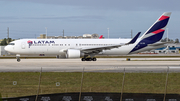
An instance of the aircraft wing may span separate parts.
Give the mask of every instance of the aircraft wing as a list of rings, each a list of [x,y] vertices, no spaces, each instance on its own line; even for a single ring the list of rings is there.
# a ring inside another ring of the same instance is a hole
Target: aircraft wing
[[[140,33],[136,33],[138,34],[131,40],[127,43],[121,44],[112,45],[104,46],[103,46],[89,47],[77,49],[84,53],[87,54],[97,54],[103,51],[104,50],[109,50],[114,48],[118,48],[122,46],[131,44],[135,43],[139,36],[141,32],[138,32]],[[60,51],[67,52],[67,49],[63,50]]]
[[[83,52],[89,54],[102,52],[102,50],[109,50],[115,48],[121,47],[122,46],[126,44],[119,44],[117,45],[110,45],[106,46],[92,47],[85,48],[79,49]]]
[[[102,46],[89,48],[85,48],[81,49],[81,51],[87,54],[89,54],[96,53],[96,54],[103,51],[104,50],[110,50],[111,49],[120,47],[124,45],[127,45],[135,43],[139,36],[141,32],[137,33],[135,37],[129,42],[124,44],[112,45],[106,46]]]

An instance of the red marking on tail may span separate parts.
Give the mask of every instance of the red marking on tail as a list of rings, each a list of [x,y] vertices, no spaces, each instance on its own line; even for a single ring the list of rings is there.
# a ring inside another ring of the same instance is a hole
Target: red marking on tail
[[[158,29],[160,30],[157,30],[151,33],[157,34],[164,31],[163,29]]]
[[[160,21],[166,19],[170,17],[168,16],[161,16],[161,18],[159,18]]]

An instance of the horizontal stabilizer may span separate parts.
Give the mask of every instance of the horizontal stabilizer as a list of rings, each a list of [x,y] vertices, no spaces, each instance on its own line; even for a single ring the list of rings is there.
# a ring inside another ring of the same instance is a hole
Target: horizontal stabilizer
[[[158,46],[166,44],[172,43],[174,42],[157,42],[159,43],[149,44],[147,45],[149,46]]]

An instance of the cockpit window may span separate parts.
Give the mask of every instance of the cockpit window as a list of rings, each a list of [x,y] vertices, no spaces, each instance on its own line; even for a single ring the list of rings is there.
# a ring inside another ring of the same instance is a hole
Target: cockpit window
[[[10,43],[7,45],[15,45],[15,43]]]

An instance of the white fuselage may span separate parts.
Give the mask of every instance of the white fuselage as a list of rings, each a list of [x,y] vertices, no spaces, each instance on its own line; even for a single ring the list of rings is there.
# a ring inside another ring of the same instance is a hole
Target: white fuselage
[[[14,43],[14,45],[9,45],[5,47],[5,50],[8,50],[8,52],[18,54],[48,54],[55,55],[64,54],[64,50],[71,49],[76,49],[80,50],[84,48],[89,48],[105,46],[116,45],[128,43],[131,39],[20,39],[22,40],[17,40],[10,43]],[[137,40],[134,44],[124,45],[120,47],[111,49],[109,50],[104,50],[98,54],[101,55],[125,55],[130,54],[130,52],[136,45],[139,41],[139,39],[137,39]],[[160,47],[153,47],[147,46],[149,47],[146,47],[133,53],[154,49]],[[29,41],[33,42],[30,44],[27,42]]]

